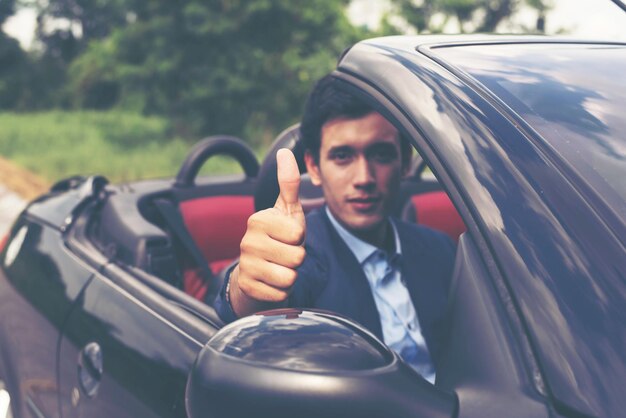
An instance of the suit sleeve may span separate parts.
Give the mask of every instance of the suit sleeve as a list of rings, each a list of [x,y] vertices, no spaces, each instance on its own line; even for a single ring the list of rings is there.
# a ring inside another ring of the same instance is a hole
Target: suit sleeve
[[[325,285],[327,279],[326,270],[319,257],[313,249],[307,247],[307,255],[302,265],[297,269],[298,277],[289,297],[289,307],[300,308],[315,308],[318,297]]]
[[[234,321],[238,318],[226,296],[229,286],[231,273],[238,264],[239,263],[234,263],[228,270],[225,275],[225,278],[221,288],[215,299],[213,305],[218,315],[222,321],[227,324]]]

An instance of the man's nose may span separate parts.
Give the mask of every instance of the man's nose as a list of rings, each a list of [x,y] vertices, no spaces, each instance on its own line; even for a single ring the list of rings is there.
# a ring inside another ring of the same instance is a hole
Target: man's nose
[[[354,176],[353,182],[356,187],[365,187],[373,185],[375,178],[372,164],[366,158],[360,157],[355,162],[355,169],[353,174]]]

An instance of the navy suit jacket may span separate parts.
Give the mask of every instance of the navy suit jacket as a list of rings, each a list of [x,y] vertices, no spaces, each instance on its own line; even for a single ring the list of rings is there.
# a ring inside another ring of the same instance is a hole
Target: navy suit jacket
[[[307,254],[304,262],[298,270],[298,278],[289,299],[289,306],[316,308],[330,310],[354,319],[383,340],[382,329],[380,319],[371,288],[360,264],[350,249],[339,235],[327,216],[324,209],[309,213],[306,219],[306,239],[305,243]],[[448,292],[454,262],[455,246],[447,235],[427,228],[394,219],[401,244],[401,272],[416,310],[421,329],[432,357],[435,358],[440,348],[443,330],[439,325],[445,312]]]
[[[298,277],[289,299],[289,307],[316,308],[337,312],[358,322],[383,340],[381,323],[370,285],[359,262],[332,225],[324,209],[310,212],[306,218],[306,234],[305,245],[307,253],[305,260],[298,270]],[[416,310],[421,329],[432,357],[435,361],[440,348],[443,329],[438,325],[445,312],[448,290],[453,268],[455,250],[453,242],[445,235],[436,231],[394,219],[401,244],[401,272]],[[215,303],[216,310],[222,319],[228,322],[234,318],[234,313],[225,301],[225,284]]]

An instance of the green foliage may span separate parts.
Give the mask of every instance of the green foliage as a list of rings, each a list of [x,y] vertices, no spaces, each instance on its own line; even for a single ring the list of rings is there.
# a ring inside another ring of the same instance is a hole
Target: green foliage
[[[111,104],[147,114],[165,115],[172,120],[172,127],[177,134],[186,137],[218,133],[252,136],[247,139],[254,144],[265,143],[277,132],[298,119],[305,97],[313,81],[332,69],[341,51],[364,35],[349,23],[344,13],[347,1],[327,0],[301,0],[289,2],[263,1],[186,1],[174,2],[163,0],[147,2],[137,1],[129,2],[134,21],[115,28],[107,38],[90,43],[86,52],[76,59],[70,67],[71,92],[74,104],[80,107],[106,108]],[[104,101],[100,96],[103,90],[110,94]]]
[[[22,50],[16,40],[5,35],[4,33],[0,32],[0,109],[10,109],[19,107],[22,96],[22,90],[27,83],[25,72],[28,68],[28,57]]]
[[[1,29],[5,21],[15,13],[15,0],[0,0],[0,109],[13,109],[20,106],[22,98],[22,91],[27,83],[25,73],[29,66],[28,58],[26,54],[20,47],[18,42],[4,33]]]
[[[35,8],[38,14],[36,35],[41,48],[32,54],[34,62],[30,71],[29,82],[38,86],[38,96],[26,95],[23,107],[30,110],[55,107],[68,107],[72,104],[71,91],[66,85],[68,81],[66,74],[70,63],[83,52],[92,40],[106,38],[112,29],[126,23],[126,11],[122,0],[16,0],[31,8]],[[116,101],[111,96],[116,90],[105,83],[98,83],[90,92],[92,97],[98,95],[103,96],[86,103],[86,107],[99,109],[109,107]]]
[[[76,48],[79,50],[93,40],[106,38],[114,28],[126,25],[128,18],[126,0],[31,0],[33,6],[38,9],[38,38],[46,45],[46,49],[49,53],[53,53],[52,49],[56,47],[51,37],[57,36],[67,39],[74,36],[73,28],[80,27],[80,37],[72,40],[77,44]],[[61,28],[56,28],[50,33],[43,28],[53,19],[64,19],[68,24]]]
[[[53,111],[40,113],[0,113],[0,155],[10,159],[52,182],[71,175],[101,174],[115,182],[145,178],[174,177],[192,145],[180,139],[168,139],[168,124],[164,118],[148,117],[122,112],[71,112]],[[202,173],[226,173],[241,172],[236,163],[227,158],[211,158]]]
[[[22,114],[0,114],[0,153],[15,159],[51,180],[74,173],[104,173],[116,180],[158,175],[172,175],[189,147],[190,139],[217,133],[239,135],[256,146],[268,144],[278,132],[299,119],[303,103],[313,82],[333,68],[340,53],[356,41],[368,36],[364,29],[353,28],[344,13],[349,0],[296,0],[288,2],[267,0],[22,0],[1,0],[0,5],[0,23],[12,15],[17,7],[36,7],[38,14],[37,47],[28,54],[21,50],[16,41],[0,33],[0,109],[18,111],[57,109],[99,109],[107,112],[51,112]],[[236,165],[218,162],[215,169],[232,169]]]
[[[9,17],[14,14],[15,10],[15,0],[3,0],[1,1],[0,2],[0,25],[5,22],[5,20]]]
[[[412,0],[391,0],[394,10],[386,19],[384,24],[388,26],[394,26],[390,23],[393,16],[399,16],[411,27],[419,33],[437,33],[442,32],[444,26],[452,19],[456,20],[459,32],[494,32],[500,23],[511,17],[518,10],[525,5],[537,10],[538,14],[536,29],[540,31],[544,29],[545,12],[552,7],[552,0],[424,0],[420,1]],[[443,23],[435,23],[443,18]]]

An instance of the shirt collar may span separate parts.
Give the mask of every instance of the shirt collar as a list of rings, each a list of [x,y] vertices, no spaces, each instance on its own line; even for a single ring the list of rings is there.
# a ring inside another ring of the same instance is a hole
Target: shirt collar
[[[362,264],[374,253],[381,250],[380,249],[362,240],[351,233],[340,224],[332,214],[327,205],[325,209],[327,215],[333,226],[337,232],[354,254],[360,264]],[[401,247],[399,238],[396,227],[393,221],[389,217],[389,221],[394,235],[395,249],[395,253],[399,255],[401,254]]]

